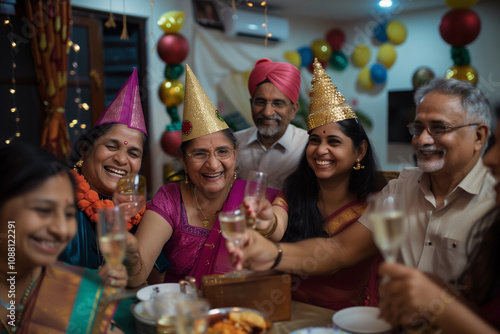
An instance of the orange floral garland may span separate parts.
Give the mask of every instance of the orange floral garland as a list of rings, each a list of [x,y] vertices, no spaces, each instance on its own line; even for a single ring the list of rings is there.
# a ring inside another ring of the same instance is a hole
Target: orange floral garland
[[[79,174],[76,170],[70,170],[75,180],[76,185],[75,190],[75,194],[78,208],[87,215],[92,222],[96,223],[98,219],[98,214],[96,210],[107,207],[113,207],[114,203],[109,199],[100,200],[98,193],[94,190],[92,190],[89,184],[86,180],[84,176]],[[134,226],[139,224],[145,211],[146,207],[145,205],[142,209],[127,222],[127,229],[131,230]]]

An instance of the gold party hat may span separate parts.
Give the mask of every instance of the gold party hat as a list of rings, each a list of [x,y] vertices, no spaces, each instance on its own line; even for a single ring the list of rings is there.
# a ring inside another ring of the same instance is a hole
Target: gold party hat
[[[228,126],[201,86],[198,80],[188,65],[186,63],[186,74],[185,93],[182,129],[182,142],[227,129]]]
[[[307,120],[307,130],[308,132],[320,126],[330,123],[336,122],[347,119],[357,118],[356,114],[346,101],[343,95],[338,91],[336,86],[332,83],[331,79],[323,68],[320,62],[316,58],[313,64],[314,69],[310,94],[309,113]]]

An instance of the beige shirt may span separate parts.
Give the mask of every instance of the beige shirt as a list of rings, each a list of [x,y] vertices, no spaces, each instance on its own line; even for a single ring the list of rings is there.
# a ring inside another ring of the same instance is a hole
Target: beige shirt
[[[251,170],[258,170],[268,173],[268,187],[278,189],[282,189],[283,183],[286,177],[294,171],[303,153],[309,138],[306,130],[294,126],[290,124],[281,138],[268,149],[258,140],[257,133],[257,128],[253,127],[236,132],[235,135],[239,142],[239,146],[237,164],[240,178],[246,180],[248,175]]]
[[[476,165],[451,193],[446,196],[444,206],[437,210],[435,198],[430,189],[430,176],[416,168],[403,169],[398,179],[390,181],[381,192],[397,194],[395,196],[404,198],[405,202],[408,227],[407,237],[401,249],[399,261],[409,266],[415,267],[424,272],[432,273],[446,280],[450,280],[459,276],[465,268],[466,264],[467,240],[471,227],[487,212],[495,206],[495,195],[494,186],[497,182],[480,159]],[[363,225],[371,230],[370,223],[365,214],[359,220]]]

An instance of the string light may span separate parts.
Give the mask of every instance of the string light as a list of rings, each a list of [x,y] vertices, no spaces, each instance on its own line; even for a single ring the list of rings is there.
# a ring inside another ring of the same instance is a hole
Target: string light
[[[21,137],[20,124],[20,114],[18,109],[16,105],[16,84],[15,73],[16,67],[15,56],[17,45],[14,41],[10,41],[11,50],[11,58],[12,62],[11,69],[11,88],[9,88],[9,92],[12,97],[12,104],[10,108],[10,112],[14,114],[15,126],[15,133],[7,139],[5,141],[6,144],[10,144],[14,137]],[[3,22],[4,25],[9,25],[11,28],[11,36],[15,35],[14,34],[14,29],[12,22],[8,16]]]
[[[82,109],[88,111],[90,108],[87,103],[81,103],[81,90],[79,81],[78,64],[78,54],[81,49],[79,45],[74,43],[70,41],[67,45],[75,52],[75,57],[73,62],[71,62],[71,67],[69,74],[75,78],[76,94],[74,101],[77,107],[77,115],[75,119],[74,119],[68,124],[69,128],[73,129],[73,133],[76,135],[79,135],[80,129],[86,129],[86,124],[80,121]]]

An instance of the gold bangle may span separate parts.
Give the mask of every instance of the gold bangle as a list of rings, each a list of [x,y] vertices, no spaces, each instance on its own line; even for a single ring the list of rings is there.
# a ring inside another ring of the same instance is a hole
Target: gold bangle
[[[269,232],[265,233],[267,232],[259,230],[257,231],[266,238],[270,237],[276,230],[278,224],[277,222],[277,218],[275,214],[273,213],[275,220],[273,225],[269,231]]]

